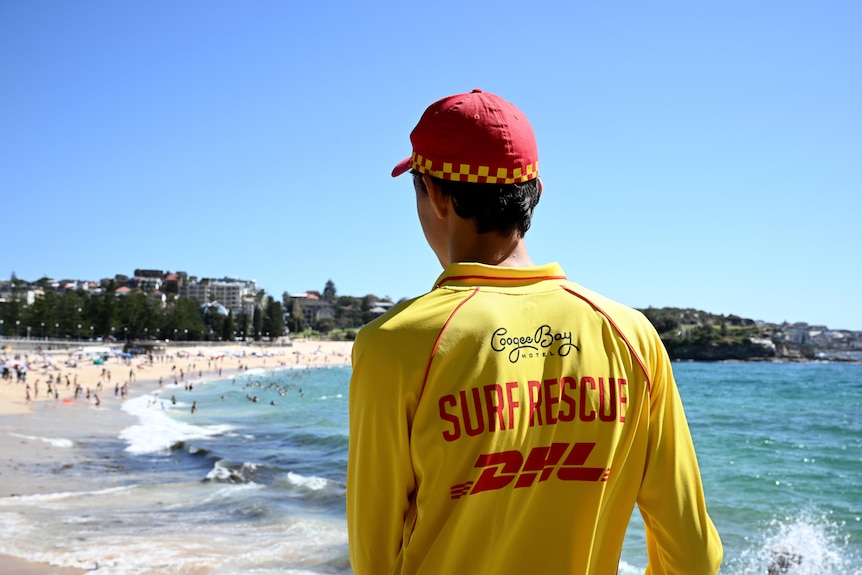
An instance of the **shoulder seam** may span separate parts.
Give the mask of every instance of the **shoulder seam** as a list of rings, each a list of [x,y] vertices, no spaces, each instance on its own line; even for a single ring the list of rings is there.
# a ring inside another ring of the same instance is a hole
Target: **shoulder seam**
[[[561,284],[562,289],[572,295],[580,299],[592,307],[604,317],[624,342],[626,346],[635,359],[643,373],[646,380],[648,393],[651,394],[652,384],[649,372],[647,370],[644,362],[640,355],[631,344],[629,340],[613,319],[608,312],[584,295],[571,288]]]
[[[460,310],[463,305],[478,293],[480,288],[476,287],[465,298],[460,301],[450,313],[446,320],[441,327],[429,356],[425,371],[423,377],[421,388],[416,402],[417,406],[421,402],[430,372],[431,366],[436,354],[444,333],[454,317]]]

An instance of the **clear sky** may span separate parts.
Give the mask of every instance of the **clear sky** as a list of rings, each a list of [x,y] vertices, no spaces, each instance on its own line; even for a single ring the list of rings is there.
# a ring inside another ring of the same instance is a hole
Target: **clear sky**
[[[438,98],[480,87],[512,101],[530,118],[537,136],[545,191],[526,242],[535,262],[559,261],[571,279],[633,307],[688,307],[772,322],[799,321],[862,331],[862,32],[862,2],[848,1],[590,2],[557,0],[392,2],[0,0],[0,277],[99,279],[143,268],[187,272],[193,276],[250,278],[274,297],[335,284],[339,295],[411,297],[429,290],[441,268],[421,235],[410,177],[390,178],[391,167],[410,153],[409,133],[427,105]]]

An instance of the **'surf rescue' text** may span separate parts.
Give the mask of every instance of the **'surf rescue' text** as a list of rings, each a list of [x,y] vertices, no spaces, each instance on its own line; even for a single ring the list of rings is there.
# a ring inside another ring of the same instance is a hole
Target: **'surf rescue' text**
[[[445,441],[455,441],[464,435],[473,436],[488,432],[496,432],[515,428],[525,416],[530,427],[577,421],[624,422],[627,405],[627,380],[622,378],[584,376],[578,379],[570,375],[557,378],[485,385],[462,390],[456,395],[451,394],[440,397],[438,404],[440,417],[446,424],[442,434]]]

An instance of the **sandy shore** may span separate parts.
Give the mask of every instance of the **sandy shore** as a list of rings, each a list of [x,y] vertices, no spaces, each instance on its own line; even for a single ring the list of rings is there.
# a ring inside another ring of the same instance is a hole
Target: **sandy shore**
[[[31,562],[12,556],[0,554],[0,573],[4,574],[15,575],[80,575],[88,571],[67,567],[57,567],[44,564]]]
[[[89,418],[102,411],[105,418],[127,417],[119,408],[125,397],[134,397],[168,385],[192,385],[205,381],[236,376],[252,369],[276,369],[287,366],[319,367],[350,364],[351,342],[295,341],[291,345],[275,347],[244,346],[169,348],[164,356],[123,358],[113,356],[103,363],[95,363],[92,356],[63,354],[41,355],[12,349],[0,355],[0,362],[17,359],[28,362],[29,368],[22,382],[13,371],[10,378],[0,380],[0,430],[3,436],[0,453],[0,497],[42,492],[55,486],[25,483],[16,470],[29,464],[42,463],[51,451],[40,447],[36,435],[45,436],[44,428],[34,434],[33,426],[45,427],[46,422],[58,432],[50,436],[62,436],[64,431],[86,425]],[[0,554],[0,573],[75,575],[86,571],[28,561],[24,558]]]
[[[0,355],[0,364],[6,361],[25,361],[29,367],[25,381],[19,381],[14,371],[9,378],[0,380],[0,416],[29,413],[39,402],[50,401],[88,401],[96,404],[115,394],[118,385],[122,393],[124,385],[129,394],[149,384],[190,383],[235,375],[253,368],[274,369],[281,366],[300,365],[315,367],[330,365],[350,365],[351,342],[310,341],[298,340],[288,346],[268,347],[249,345],[227,345],[223,347],[193,347],[169,348],[166,354],[150,358],[142,355],[127,359],[113,357],[101,364],[94,363],[94,356],[68,354],[38,355],[31,352],[20,352],[13,349]],[[80,387],[77,397],[74,392]]]

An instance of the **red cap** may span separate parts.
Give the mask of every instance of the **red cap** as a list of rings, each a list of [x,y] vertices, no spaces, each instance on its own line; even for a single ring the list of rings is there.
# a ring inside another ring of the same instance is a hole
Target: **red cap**
[[[412,169],[440,179],[481,183],[510,184],[524,182],[538,177],[538,155],[535,137],[527,117],[512,104],[495,95],[476,89],[469,93],[456,95],[438,100],[426,109],[410,136],[413,147],[413,154],[395,166],[391,176],[396,177]]]

